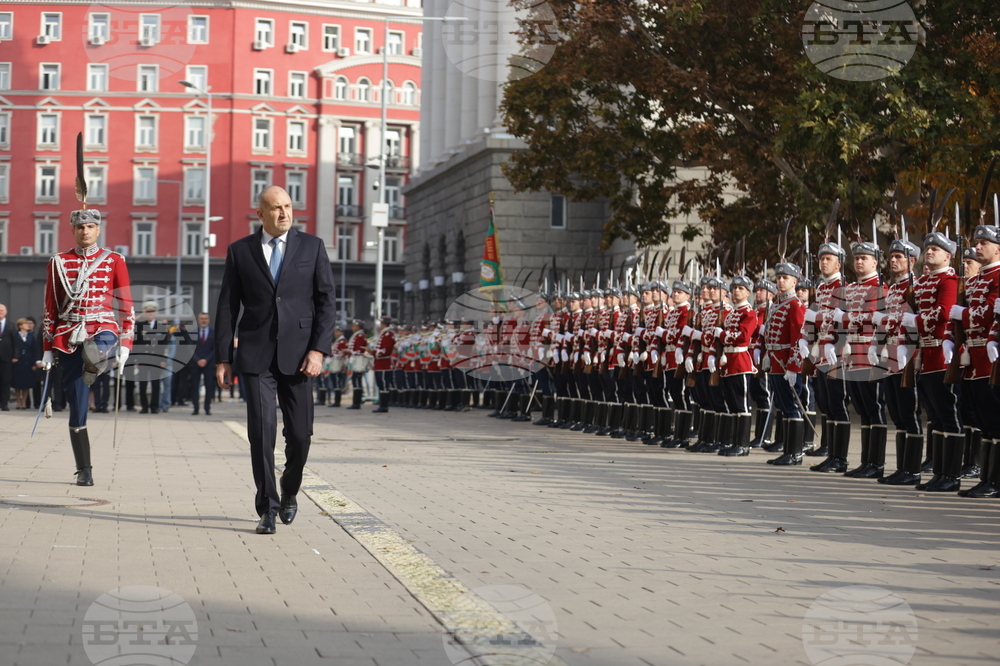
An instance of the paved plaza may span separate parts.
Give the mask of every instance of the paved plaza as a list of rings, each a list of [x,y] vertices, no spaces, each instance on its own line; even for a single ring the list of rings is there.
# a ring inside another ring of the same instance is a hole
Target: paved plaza
[[[582,666],[773,664],[990,664],[1000,656],[1000,501],[962,499],[763,464],[768,454],[756,450],[749,458],[726,459],[487,418],[483,410],[459,414],[397,408],[384,415],[318,407],[314,439],[297,519],[273,536],[257,536],[243,405],[223,402],[207,417],[176,410],[160,415],[121,414],[117,447],[111,448],[112,416],[91,415],[95,487],[76,487],[64,413],[44,422],[29,440],[33,414],[12,411],[0,417],[0,665],[145,664],[142,654],[193,664],[376,666],[448,666],[452,664],[540,664]],[[155,587],[172,596],[153,611]]]

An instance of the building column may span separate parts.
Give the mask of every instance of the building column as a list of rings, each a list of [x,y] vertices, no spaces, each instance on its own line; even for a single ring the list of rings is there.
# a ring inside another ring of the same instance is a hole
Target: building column
[[[337,184],[337,164],[338,134],[341,123],[339,119],[328,115],[321,115],[318,122],[317,159],[318,166],[317,171],[316,204],[316,235],[323,239],[329,255],[334,260],[336,243],[335,231]]]
[[[423,143],[424,137],[421,133],[421,125],[419,121],[415,121],[410,128],[410,173],[411,177],[419,171],[421,152],[423,149]]]

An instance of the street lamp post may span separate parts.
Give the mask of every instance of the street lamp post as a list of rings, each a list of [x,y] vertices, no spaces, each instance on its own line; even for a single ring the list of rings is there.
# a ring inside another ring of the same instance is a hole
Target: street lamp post
[[[183,209],[183,181],[169,180],[158,180],[157,183],[172,184],[178,184],[178,209],[177,213],[178,239],[176,264],[175,279],[175,298],[179,298],[181,290],[181,276],[182,268],[181,259],[182,255],[183,229],[182,213]]]
[[[204,94],[207,99],[207,115],[205,128],[206,157],[204,187],[204,212],[203,235],[202,241],[203,245],[202,296],[202,311],[209,312],[209,263],[210,215],[211,173],[212,115],[212,101],[211,86],[206,85],[204,90],[190,81],[180,80],[180,84],[191,89],[197,94]]]

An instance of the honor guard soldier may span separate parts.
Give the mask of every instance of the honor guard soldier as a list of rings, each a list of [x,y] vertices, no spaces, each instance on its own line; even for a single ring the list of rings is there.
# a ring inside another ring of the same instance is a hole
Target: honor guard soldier
[[[751,447],[761,447],[770,443],[771,413],[771,401],[766,372],[759,371],[758,376],[750,381],[750,396],[756,406],[755,434],[750,444]],[[751,342],[751,351],[755,365],[759,368],[766,354],[763,348],[763,330],[774,297],[777,293],[777,285],[763,277],[755,283],[754,298],[758,321],[758,328]]]
[[[76,248],[55,255],[49,260],[46,278],[42,332],[42,366],[47,372],[52,368],[55,353],[62,373],[63,390],[70,412],[69,422],[70,440],[76,464],[76,485],[92,486],[93,482],[87,419],[91,386],[99,375],[106,371],[110,360],[117,360],[120,375],[133,344],[135,322],[128,269],[123,255],[97,246],[102,221],[100,211],[85,208],[70,213],[70,222],[76,243]]]
[[[602,436],[608,436],[621,421],[621,407],[618,392],[617,377],[620,371],[618,342],[625,325],[625,318],[622,308],[622,291],[618,288],[613,287],[604,290],[606,305],[606,321],[602,318],[602,325],[599,333],[598,360],[605,401],[600,407],[601,411],[599,415],[600,427],[595,434]]]
[[[631,301],[630,286],[623,289],[612,289],[612,300],[618,303],[612,316],[613,324],[608,338],[607,365],[609,378],[613,385],[614,400],[608,410],[607,427],[597,434],[614,436],[623,434],[623,428],[625,405],[631,395],[626,386],[628,380],[624,376],[627,371],[626,350],[626,336],[629,330]]]
[[[815,290],[815,303],[818,309],[806,311],[806,329],[799,343],[799,352],[802,358],[810,357],[815,364],[817,372],[814,383],[816,391],[815,398],[818,409],[825,417],[823,441],[828,450],[828,457],[822,462],[809,468],[812,472],[842,473],[847,471],[847,457],[849,448],[851,425],[846,406],[846,383],[841,373],[837,373],[838,365],[836,350],[841,328],[839,323],[843,315],[840,305],[843,301],[843,283],[841,268],[847,254],[838,243],[824,242],[817,251],[820,273]],[[814,346],[810,349],[807,341],[811,337]]]
[[[968,383],[964,369],[968,368],[970,363],[969,346],[967,343],[958,350],[961,369],[949,368],[962,375],[959,405],[965,438],[964,459],[961,478],[974,478],[980,476],[979,460],[983,437],[982,427],[973,406],[973,400],[963,399],[972,388]],[[962,262],[964,271],[961,276],[959,285],[960,295],[966,302],[968,298],[968,287],[970,279],[978,275],[983,267],[974,244],[962,250]],[[959,492],[965,497],[968,489]],[[949,374],[949,379],[953,379],[954,372]]]
[[[367,339],[364,330],[364,322],[360,319],[355,319],[351,321],[352,333],[348,341],[348,351],[350,358],[351,381],[353,390],[352,403],[347,409],[361,409],[363,397],[363,378],[369,367],[371,358]]]
[[[845,472],[845,476],[857,478],[879,478],[883,476],[887,438],[887,425],[879,381],[873,381],[873,370],[879,374],[873,315],[883,307],[884,289],[878,272],[880,249],[872,242],[857,242],[852,245],[853,260],[857,281],[844,287],[846,313],[841,318],[840,325],[846,332],[846,341],[841,352],[851,402],[861,421],[861,466]]]
[[[903,315],[911,311],[908,301],[916,279],[912,270],[921,250],[908,240],[898,239],[889,244],[888,267],[892,282],[888,288],[884,303],[884,311],[873,313],[873,322],[884,334],[884,342],[878,364],[886,370],[881,382],[887,411],[896,429],[895,442],[897,469],[890,476],[879,478],[877,482],[891,485],[914,485],[919,482],[924,435],[922,429],[916,383],[903,381],[906,364],[912,357],[905,353],[900,358],[899,347],[914,349],[915,337],[911,339],[903,323]]]
[[[547,426],[554,422],[555,408],[555,397],[553,391],[551,369],[552,359],[551,346],[554,341],[554,334],[550,327],[552,323],[552,315],[547,294],[539,293],[536,297],[534,315],[532,319],[529,334],[529,351],[532,356],[534,370],[532,377],[533,382],[537,382],[538,391],[541,396],[542,416],[532,423],[537,426]]]
[[[956,243],[938,231],[927,235],[924,241],[924,274],[914,281],[914,295],[919,312],[903,314],[903,324],[919,336],[919,348],[915,350],[920,364],[917,385],[921,404],[928,413],[928,427],[931,433],[931,452],[934,474],[930,482],[916,485],[916,489],[938,492],[954,492],[960,489],[960,477],[964,448],[964,438],[960,421],[955,385],[944,383],[944,375],[955,351],[951,335],[951,311],[957,300],[958,277],[951,266],[952,258],[957,249]],[[910,352],[904,345],[897,348],[899,364],[904,366]]]
[[[951,318],[964,328],[969,362],[965,370],[965,381],[962,388],[962,398],[969,403],[975,420],[983,433],[979,453],[979,483],[970,489],[959,491],[959,495],[976,498],[1000,497],[1000,451],[997,446],[1000,439],[1000,401],[989,385],[989,380],[993,366],[997,361],[997,341],[989,335],[995,321],[994,311],[998,302],[997,295],[1000,288],[1000,231],[996,226],[978,225],[973,235],[977,260],[982,265],[977,274],[966,279],[966,308],[956,305],[951,308]]]
[[[737,276],[731,281],[732,307],[721,324],[713,329],[712,335],[722,347],[723,355],[719,358],[715,358],[712,364],[718,366],[727,409],[727,413],[720,416],[720,435],[718,440],[725,445],[718,451],[719,455],[730,457],[749,455],[752,417],[750,411],[750,382],[756,380],[756,372],[751,353],[751,342],[758,328],[757,311],[748,303],[753,282],[747,276]],[[716,347],[710,351],[714,359]]]
[[[338,323],[334,329],[334,340],[331,346],[331,353],[329,361],[330,367],[330,374],[334,399],[329,407],[340,407],[343,392],[346,387],[346,372],[349,355],[348,341],[345,335],[346,324]]]
[[[382,316],[380,323],[380,329],[374,344],[373,354],[375,378],[379,393],[379,403],[377,408],[372,411],[375,413],[387,413],[389,405],[393,400],[391,385],[392,360],[396,342],[396,331],[390,316]]]
[[[765,326],[763,337],[771,396],[776,408],[781,411],[784,418],[785,430],[783,441],[784,451],[782,455],[767,462],[777,466],[800,465],[802,461],[806,427],[802,408],[796,396],[801,382],[801,359],[799,348],[805,315],[805,305],[796,295],[795,287],[802,274],[798,266],[783,261],[774,267],[778,292]]]
[[[725,320],[731,307],[722,301],[722,279],[717,277],[708,277],[703,279],[708,303],[702,307],[698,327],[692,334],[692,338],[698,345],[699,352],[695,354],[696,345],[691,345],[685,360],[686,368],[689,374],[696,373],[695,397],[702,409],[702,421],[698,441],[687,450],[694,452],[716,453],[723,447],[718,438],[720,415],[726,413],[725,399],[720,385],[711,385],[711,375],[717,370],[716,361],[709,352],[715,344],[714,332]]]
[[[660,446],[667,448],[676,448],[681,446],[690,432],[693,416],[689,402],[684,378],[677,376],[677,368],[683,361],[684,356],[682,331],[689,326],[691,315],[690,301],[692,289],[689,284],[681,280],[675,280],[671,286],[671,299],[674,305],[667,314],[663,324],[661,364],[663,368],[667,390],[671,399],[672,413],[671,434],[664,436]]]

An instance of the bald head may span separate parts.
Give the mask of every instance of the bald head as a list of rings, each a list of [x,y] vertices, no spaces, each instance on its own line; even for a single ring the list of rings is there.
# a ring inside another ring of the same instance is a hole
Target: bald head
[[[276,186],[269,186],[260,193],[258,200],[257,214],[263,225],[264,231],[275,237],[285,234],[291,226],[293,221],[291,199],[283,188]]]

